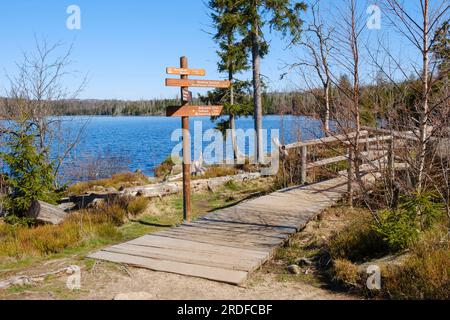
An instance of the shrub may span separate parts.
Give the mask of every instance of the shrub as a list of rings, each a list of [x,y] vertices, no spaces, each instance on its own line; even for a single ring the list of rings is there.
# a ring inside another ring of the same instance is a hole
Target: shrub
[[[397,209],[390,209],[379,212],[380,222],[372,227],[383,239],[389,246],[392,251],[398,251],[406,248],[416,241],[421,231],[429,230],[443,215],[443,207],[436,199],[434,193],[421,193],[404,200]]]
[[[417,239],[419,232],[414,216],[411,211],[403,210],[385,210],[380,212],[380,222],[373,225],[373,230],[382,237],[383,241],[386,242],[389,247],[392,251],[398,251],[406,248]]]
[[[60,196],[55,187],[55,177],[53,173],[53,163],[48,163],[43,152],[39,152],[34,145],[33,136],[25,133],[20,133],[11,137],[7,144],[8,151],[1,153],[1,158],[3,158],[8,168],[8,172],[7,183],[13,191],[7,197],[5,203],[8,213],[17,216],[23,216],[34,200],[39,200],[50,203],[55,204]]]

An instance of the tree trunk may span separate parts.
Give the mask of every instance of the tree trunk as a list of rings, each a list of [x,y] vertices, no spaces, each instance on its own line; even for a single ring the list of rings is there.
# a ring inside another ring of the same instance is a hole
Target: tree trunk
[[[61,209],[56,206],[41,201],[33,201],[28,212],[26,213],[26,217],[34,219],[40,223],[47,224],[51,224],[56,225],[62,223],[67,215],[67,213]]]
[[[230,127],[231,131],[231,136],[233,152],[233,155],[235,162],[238,158],[238,150],[236,134],[236,129],[235,116],[232,111],[229,116]],[[234,96],[234,73],[233,66],[231,62],[229,62],[229,80],[231,84],[230,89],[230,107],[234,106],[235,101]]]
[[[325,100],[325,106],[324,125],[324,129],[327,137],[328,136],[330,135],[330,85],[328,82],[325,86],[325,92],[324,90]]]
[[[427,147],[428,131],[428,116],[429,108],[428,104],[429,94],[429,87],[428,83],[429,79],[429,52],[428,48],[429,42],[428,34],[429,28],[429,18],[428,16],[429,0],[425,0],[423,11],[424,20],[423,33],[423,47],[422,51],[423,59],[423,100],[423,109],[420,113],[420,146],[418,176],[417,190],[420,192],[423,188],[425,164]]]
[[[358,38],[356,20],[356,4],[352,0],[352,27],[351,42],[353,58],[353,109],[355,124],[356,133],[354,149],[354,161],[355,169],[354,167],[355,179],[360,183],[360,167],[361,157],[359,143],[360,139],[361,127],[359,100],[359,57]]]
[[[231,132],[232,138],[231,136],[232,141],[232,145],[234,157],[235,162],[237,159],[238,161],[238,156],[239,152],[237,143],[236,132],[236,125],[235,116],[234,114],[230,114],[230,122]]]
[[[252,35],[252,57],[253,79],[254,101],[254,109],[255,131],[255,160],[262,164],[264,157],[263,145],[262,128],[262,92],[261,88],[260,67],[261,59],[260,55],[259,32],[259,27],[257,21],[255,21],[253,26]]]

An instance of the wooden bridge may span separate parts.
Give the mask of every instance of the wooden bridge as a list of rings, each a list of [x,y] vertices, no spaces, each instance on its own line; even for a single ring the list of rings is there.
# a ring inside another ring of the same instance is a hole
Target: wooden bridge
[[[146,235],[138,239],[104,249],[88,256],[90,258],[131,265],[148,269],[207,279],[242,286],[250,273],[260,267],[273,256],[275,250],[286,242],[290,236],[300,231],[313,219],[324,210],[334,205],[357,187],[352,179],[347,178],[353,175],[353,165],[349,165],[349,170],[340,173],[336,178],[310,185],[289,188],[255,199],[243,203],[231,208],[218,210],[194,222],[160,232]],[[385,150],[370,150],[370,145],[374,143],[383,144],[393,138],[384,136],[371,138],[369,132],[364,131],[360,142],[366,146],[367,163],[361,166],[362,181],[372,182],[393,155]],[[287,149],[302,150],[302,173],[306,182],[307,169],[353,159],[350,154],[330,159],[307,163],[308,147],[338,142],[349,145],[351,138],[347,135],[334,137],[286,146]]]

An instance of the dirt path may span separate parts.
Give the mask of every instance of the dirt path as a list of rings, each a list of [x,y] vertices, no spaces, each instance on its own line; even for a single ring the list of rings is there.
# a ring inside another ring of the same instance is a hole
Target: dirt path
[[[47,300],[72,299],[91,300],[111,300],[119,295],[134,299],[157,300],[342,300],[353,299],[351,296],[335,293],[304,282],[280,281],[275,274],[266,273],[260,271],[252,275],[245,287],[238,287],[206,280],[159,272],[155,272],[143,269],[130,268],[124,269],[117,266],[100,263],[92,270],[82,272],[81,285],[81,290],[72,292],[65,287],[67,276],[61,276],[57,278],[47,279],[45,283],[32,288],[12,288],[0,294],[0,298],[14,300],[18,299]]]
[[[281,282],[276,279],[276,275],[259,272],[253,275],[245,288],[242,288],[201,279],[132,268],[129,275],[116,275],[109,281],[97,281],[101,285],[91,289],[83,298],[90,299],[113,299],[117,294],[146,293],[146,297],[153,299],[174,300],[182,300],[186,299],[205,300],[209,299],[218,300],[251,300],[255,299],[268,300],[310,300],[349,299],[350,297],[339,294],[335,294],[308,284],[299,282]],[[105,279],[111,276],[106,269],[96,271],[95,278]],[[90,276],[84,281],[89,281]]]

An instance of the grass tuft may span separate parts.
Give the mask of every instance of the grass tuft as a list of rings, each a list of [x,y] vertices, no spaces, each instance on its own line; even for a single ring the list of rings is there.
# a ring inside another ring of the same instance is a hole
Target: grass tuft
[[[72,185],[67,189],[67,194],[70,196],[74,195],[78,195],[86,193],[90,191],[95,187],[114,188],[118,190],[122,187],[131,187],[139,185],[145,185],[149,183],[149,179],[141,173],[119,173],[121,174],[116,174],[111,177],[112,178],[93,181],[79,182]]]
[[[146,210],[148,206],[150,201],[146,198],[142,197],[136,197],[138,198],[134,198],[129,201],[126,207],[128,212],[131,216],[135,217],[141,214]]]

